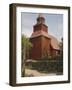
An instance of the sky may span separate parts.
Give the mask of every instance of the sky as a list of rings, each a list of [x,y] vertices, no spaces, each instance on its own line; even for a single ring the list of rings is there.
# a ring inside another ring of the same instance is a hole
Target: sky
[[[49,35],[53,35],[55,37],[60,41],[63,36],[63,15],[61,14],[52,14],[48,13],[50,14],[46,13],[42,13],[42,15],[45,19],[45,23],[48,27],[48,33]],[[34,25],[38,22],[36,20],[39,14],[40,13],[28,13],[22,12],[21,15],[21,28],[22,32],[21,30],[22,34],[23,34],[27,36],[28,37],[30,37],[33,31],[33,25]]]

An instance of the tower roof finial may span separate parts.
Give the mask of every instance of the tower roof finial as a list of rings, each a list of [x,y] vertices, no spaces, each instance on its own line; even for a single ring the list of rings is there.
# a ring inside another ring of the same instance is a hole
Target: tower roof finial
[[[44,24],[45,22],[45,18],[44,18],[42,13],[39,13],[38,16],[37,20],[37,24]]]
[[[40,12],[38,17],[43,17],[43,14],[41,13]]]

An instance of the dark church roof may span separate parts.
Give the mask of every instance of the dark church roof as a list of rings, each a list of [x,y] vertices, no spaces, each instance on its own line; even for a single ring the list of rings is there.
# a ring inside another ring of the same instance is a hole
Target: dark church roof
[[[53,49],[55,49],[60,50],[59,43],[59,42],[54,36],[50,35],[48,35],[51,39],[51,44]]]

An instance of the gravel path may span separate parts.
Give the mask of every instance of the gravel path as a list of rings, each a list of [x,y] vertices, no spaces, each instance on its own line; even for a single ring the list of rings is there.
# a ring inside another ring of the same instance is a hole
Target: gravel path
[[[54,73],[49,74],[45,73],[41,73],[36,70],[26,69],[25,68],[25,72],[26,76],[46,76],[51,75],[49,76],[53,75],[57,75]]]

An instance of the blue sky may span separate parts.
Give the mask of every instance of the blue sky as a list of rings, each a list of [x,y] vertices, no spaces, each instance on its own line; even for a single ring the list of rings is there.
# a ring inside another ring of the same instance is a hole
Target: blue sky
[[[53,14],[43,13],[42,15],[45,19],[45,23],[48,27],[48,32],[49,34],[54,36],[55,37],[59,40],[61,39],[62,36],[63,38],[63,15],[61,14]],[[22,12],[21,15],[21,26],[22,34],[24,34],[28,36],[29,37],[30,37],[33,31],[33,25],[37,24],[36,23],[36,20],[39,14],[37,13],[28,13]]]

